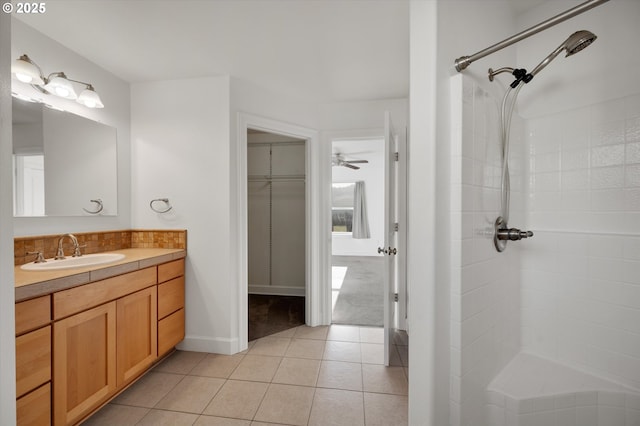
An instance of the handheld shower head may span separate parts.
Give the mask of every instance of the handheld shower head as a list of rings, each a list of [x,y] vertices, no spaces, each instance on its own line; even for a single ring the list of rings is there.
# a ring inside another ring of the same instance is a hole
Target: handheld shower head
[[[567,52],[565,57],[570,56],[582,50],[590,45],[598,37],[590,31],[585,30],[581,30],[574,33],[563,43]]]
[[[530,76],[529,80],[539,72],[564,50],[566,50],[566,57],[570,56],[582,50],[591,44],[597,37],[596,35],[586,30],[580,30],[571,35],[555,50],[550,54],[530,72]]]

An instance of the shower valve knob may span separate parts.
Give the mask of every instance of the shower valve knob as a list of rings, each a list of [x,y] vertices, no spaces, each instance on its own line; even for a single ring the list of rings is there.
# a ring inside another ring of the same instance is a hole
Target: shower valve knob
[[[498,230],[497,236],[499,240],[504,240],[517,241],[522,239],[532,237],[534,232],[528,231],[522,231],[516,228],[512,228],[508,229],[507,228]]]

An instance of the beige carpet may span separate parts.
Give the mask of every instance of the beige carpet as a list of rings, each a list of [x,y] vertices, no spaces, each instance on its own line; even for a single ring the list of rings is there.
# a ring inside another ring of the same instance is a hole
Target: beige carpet
[[[333,295],[336,299],[332,315],[332,323],[339,324],[373,326],[383,326],[383,289],[384,257],[370,256],[332,256],[333,280]]]

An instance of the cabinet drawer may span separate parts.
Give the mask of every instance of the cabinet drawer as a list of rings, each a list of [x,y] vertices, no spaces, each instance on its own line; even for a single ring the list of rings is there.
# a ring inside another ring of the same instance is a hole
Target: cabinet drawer
[[[122,275],[66,290],[54,293],[53,298],[53,312],[55,320],[63,318],[135,292],[155,284],[157,276],[155,267],[151,267]]]
[[[184,267],[185,263],[184,259],[181,259],[167,263],[158,266],[158,282],[161,283],[183,275],[184,275]]]
[[[41,387],[22,397],[17,400],[16,404],[17,426],[31,426],[35,425],[39,426],[51,424],[51,384],[47,383]]]
[[[163,355],[174,347],[178,343],[184,339],[185,334],[184,330],[185,322],[184,309],[180,309],[180,310],[159,321],[158,324],[158,356]]]
[[[174,312],[184,307],[185,300],[184,287],[184,276],[182,276],[158,285],[158,319],[161,319]]]
[[[19,397],[45,383],[51,379],[51,326],[47,326],[43,328],[23,335],[16,338],[16,396]]]
[[[19,335],[31,330],[47,325],[51,320],[51,310],[50,295],[40,297],[15,304],[15,317],[16,335]]]

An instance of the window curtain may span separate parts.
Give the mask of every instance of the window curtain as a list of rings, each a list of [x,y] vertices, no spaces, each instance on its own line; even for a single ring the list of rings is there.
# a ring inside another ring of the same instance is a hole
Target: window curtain
[[[365,181],[358,181],[355,183],[354,194],[354,206],[352,228],[352,237],[355,239],[366,239],[370,238],[370,233],[367,214],[365,190]]]

